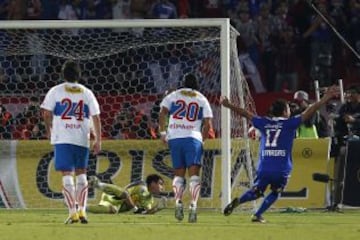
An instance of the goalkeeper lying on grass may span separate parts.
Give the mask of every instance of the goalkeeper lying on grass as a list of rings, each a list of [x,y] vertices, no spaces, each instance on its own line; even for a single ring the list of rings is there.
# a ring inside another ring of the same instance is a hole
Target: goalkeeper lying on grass
[[[140,181],[129,184],[124,188],[111,184],[101,182],[96,176],[90,176],[89,185],[94,188],[101,190],[102,194],[100,202],[96,205],[87,205],[87,211],[91,213],[108,213],[112,214],[132,211],[137,214],[152,214],[164,208],[165,206],[164,197],[160,197],[160,195],[163,190],[164,181],[159,175],[155,174],[147,175],[146,181]],[[155,196],[159,197],[158,201],[155,200]]]

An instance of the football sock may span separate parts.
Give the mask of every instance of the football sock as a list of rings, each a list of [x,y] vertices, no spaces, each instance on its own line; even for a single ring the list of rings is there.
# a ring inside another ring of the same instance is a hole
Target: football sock
[[[182,199],[183,194],[184,190],[184,182],[185,182],[183,177],[175,176],[173,180],[173,184],[172,184],[175,200],[177,205]]]
[[[271,193],[270,193],[266,196],[258,210],[256,211],[255,216],[261,216],[272,204],[277,200],[279,196],[279,192],[272,191]]]
[[[201,186],[200,177],[195,175],[194,175],[190,177],[189,184],[189,188],[191,196],[191,206],[196,209],[197,205],[197,203],[199,196]]]
[[[258,197],[258,196],[253,190],[249,190],[243,194],[239,199],[239,203],[241,204],[245,202],[256,200]]]
[[[81,174],[76,176],[76,200],[78,203],[79,211],[81,211],[85,212],[86,208],[88,192],[88,183],[87,179],[86,174]]]
[[[63,193],[65,202],[68,207],[70,215],[76,213],[76,209],[75,192],[75,187],[74,180],[73,176],[69,175],[67,175],[62,177],[62,182],[63,186],[62,193]]]

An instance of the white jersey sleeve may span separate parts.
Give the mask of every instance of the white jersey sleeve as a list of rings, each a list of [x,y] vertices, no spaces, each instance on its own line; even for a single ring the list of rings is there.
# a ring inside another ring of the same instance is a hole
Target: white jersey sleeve
[[[203,120],[206,118],[213,118],[212,110],[208,101],[206,97],[199,92],[191,89],[183,88],[173,92],[165,97],[159,106],[169,109],[169,121],[168,125],[167,134],[169,140],[177,138],[184,138],[191,137],[202,141],[202,134],[201,132]]]
[[[51,136],[51,144],[72,144],[87,147],[89,147],[90,127],[90,121],[92,116],[100,114],[100,108],[97,100],[91,90],[80,84],[74,83],[64,83],[56,86],[49,90],[40,108],[42,108],[52,112],[53,116]]]

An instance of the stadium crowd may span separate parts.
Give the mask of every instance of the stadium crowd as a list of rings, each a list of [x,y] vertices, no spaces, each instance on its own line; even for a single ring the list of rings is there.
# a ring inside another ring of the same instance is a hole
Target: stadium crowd
[[[319,80],[321,86],[328,86],[336,82],[340,77],[347,85],[360,80],[360,60],[356,57],[312,7],[312,3],[320,11],[356,51],[360,51],[360,0],[316,0],[312,1],[300,0],[51,0],[0,0],[0,20],[78,20],[101,19],[165,19],[188,18],[230,18],[232,24],[241,35],[238,39],[239,61],[253,93],[276,92],[294,92],[299,89],[309,92],[313,89],[313,80]],[[24,93],[31,94],[37,91],[40,98],[48,88],[48,81],[57,81],[59,76],[51,66],[60,64],[47,55],[48,63],[33,68],[33,61],[45,61],[40,56],[34,60],[30,56],[14,57],[0,56],[0,92],[11,96]],[[139,93],[162,94],[163,91],[157,92],[157,83],[149,83],[149,79],[126,75],[122,76],[127,81],[122,81],[107,73],[101,76],[85,71],[92,68],[86,65],[83,75],[88,86],[98,93],[102,91],[109,93],[113,89],[128,89],[126,94]],[[13,116],[3,113],[2,138],[14,138],[37,139],[46,138],[41,134],[43,127],[42,121],[29,124],[21,123]],[[117,138],[128,134],[119,132],[119,119],[114,117],[104,126],[108,137]],[[142,138],[152,138],[152,129],[148,129],[153,123],[146,124],[139,120],[145,130]],[[17,125],[13,135],[6,133],[12,123]],[[150,118],[139,113],[133,119],[141,119]],[[4,108],[2,112],[12,113]],[[132,91],[128,86],[136,86]]]
[[[118,19],[147,19],[204,18],[220,18],[227,17],[231,19],[233,26],[241,33],[242,53],[240,59],[244,71],[252,83],[254,91],[259,92],[303,89],[308,91],[312,84],[312,79],[319,79],[322,84],[327,86],[338,78],[343,78],[358,79],[360,60],[356,58],[334,33],[330,26],[324,22],[317,12],[312,8],[311,3],[320,11],[356,51],[360,51],[360,0],[316,0],[312,1],[300,0],[159,0],[55,0],[51,1],[41,0],[0,0],[0,18],[12,20],[57,20]],[[256,70],[251,66],[255,66]]]

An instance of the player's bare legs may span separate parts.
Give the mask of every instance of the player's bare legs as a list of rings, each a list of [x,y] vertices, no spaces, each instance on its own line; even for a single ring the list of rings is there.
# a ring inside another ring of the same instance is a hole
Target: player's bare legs
[[[172,183],[173,190],[175,197],[175,218],[180,221],[182,221],[184,217],[183,207],[182,198],[185,187],[185,180],[184,178],[186,169],[184,168],[178,168],[180,169],[175,169],[175,176],[173,180],[173,185]]]

